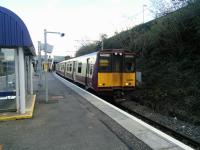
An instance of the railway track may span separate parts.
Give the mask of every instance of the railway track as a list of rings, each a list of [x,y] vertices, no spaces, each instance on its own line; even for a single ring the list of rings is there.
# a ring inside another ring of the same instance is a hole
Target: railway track
[[[149,124],[154,127],[175,138],[176,139],[194,148],[195,149],[200,150],[200,142],[197,141],[189,137],[174,130],[166,126],[144,116],[137,112],[122,105],[121,106],[120,101],[119,99],[117,102],[105,100],[106,101],[111,103],[117,107],[121,109],[138,118]],[[58,75],[67,80],[71,82],[73,81],[69,80],[66,78],[58,74]],[[85,88],[81,85],[79,84],[75,84],[78,86],[82,88]],[[103,99],[108,99],[104,97],[103,97]],[[94,93],[92,92],[92,94],[96,94]],[[124,99],[121,100],[122,101],[124,101]],[[91,92],[90,90],[89,92]]]
[[[184,143],[196,149],[200,150],[200,142],[197,141],[187,136],[172,129],[151,119],[148,119],[150,118],[144,116],[139,113],[124,106],[119,104],[120,103],[115,103],[114,105],[121,109],[138,118],[151,125],[167,134]]]

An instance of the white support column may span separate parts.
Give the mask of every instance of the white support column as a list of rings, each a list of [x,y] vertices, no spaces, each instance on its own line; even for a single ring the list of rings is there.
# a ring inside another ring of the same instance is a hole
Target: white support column
[[[20,108],[19,95],[20,90],[19,87],[19,63],[18,59],[19,61],[18,54],[18,49],[16,49],[15,52],[15,69],[16,83],[16,107],[18,114],[20,112]]]
[[[19,79],[20,95],[20,113],[23,114],[25,113],[25,74],[24,59],[24,55],[23,48],[21,47],[18,48],[18,52],[19,58],[18,56],[19,60]]]
[[[29,57],[29,72],[30,76],[29,74],[30,80],[29,79],[30,83],[30,93],[32,96],[33,92],[33,72],[32,68],[33,70],[32,65],[32,59],[33,58]]]

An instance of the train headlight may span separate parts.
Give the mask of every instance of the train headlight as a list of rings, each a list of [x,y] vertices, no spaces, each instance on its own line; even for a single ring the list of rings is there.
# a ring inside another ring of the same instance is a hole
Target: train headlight
[[[117,52],[113,53],[116,55],[117,55]]]
[[[102,83],[104,84],[99,83],[99,86],[105,86],[105,83]]]
[[[119,53],[120,56],[122,56],[122,53]]]
[[[132,84],[127,82],[126,81],[125,86],[130,86]]]

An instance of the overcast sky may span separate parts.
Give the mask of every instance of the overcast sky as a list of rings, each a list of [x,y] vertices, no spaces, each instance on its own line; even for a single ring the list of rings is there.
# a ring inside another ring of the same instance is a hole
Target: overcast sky
[[[61,38],[59,35],[53,34],[48,34],[47,39],[48,43],[54,46],[53,55],[68,55],[73,56],[76,50],[83,44],[85,40],[99,40],[101,34],[107,34],[110,38],[116,31],[119,32],[127,29],[143,22],[143,4],[148,5],[145,7],[144,18],[145,22],[152,18],[150,13],[148,10],[150,6],[149,0],[1,0],[0,5],[9,9],[15,13],[23,20],[27,27],[29,31],[36,50],[37,50],[37,41],[44,41],[44,29],[47,29],[48,31],[63,32],[65,33],[65,37]]]

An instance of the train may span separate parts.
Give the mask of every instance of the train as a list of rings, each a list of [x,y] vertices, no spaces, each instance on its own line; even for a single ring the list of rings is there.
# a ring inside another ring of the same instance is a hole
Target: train
[[[127,50],[121,49],[105,49],[99,51],[88,54],[70,59],[61,62],[56,65],[56,73],[76,83],[83,85],[86,89],[90,89],[96,93],[100,95],[111,95],[116,98],[120,98],[124,96],[128,92],[134,90],[136,86],[136,64],[135,66],[136,55],[135,53]]]

